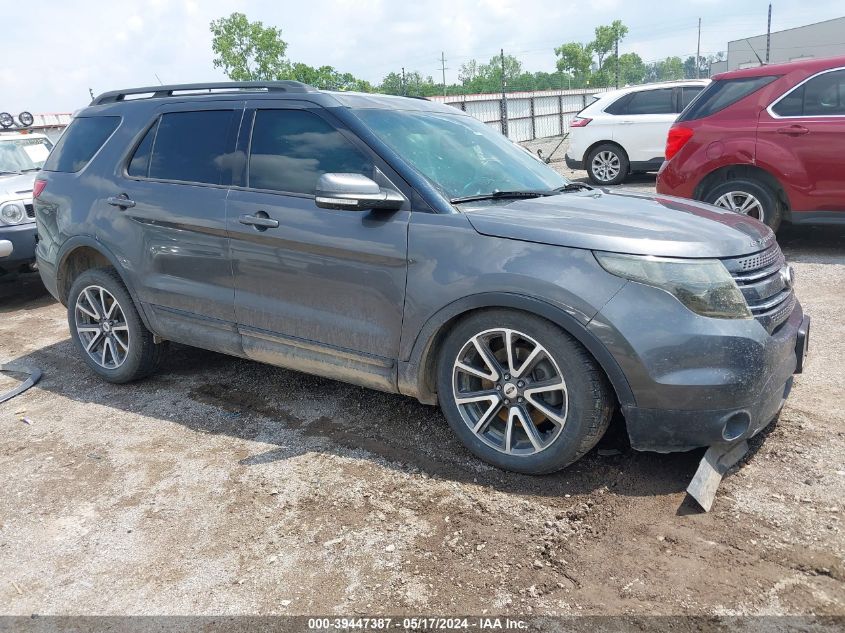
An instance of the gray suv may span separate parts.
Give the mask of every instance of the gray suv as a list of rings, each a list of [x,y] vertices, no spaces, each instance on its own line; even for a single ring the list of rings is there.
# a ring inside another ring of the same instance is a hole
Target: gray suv
[[[526,473],[547,473],[563,468],[589,451],[603,435],[614,412],[620,408],[634,449],[674,451],[750,438],[776,417],[804,360],[809,322],[793,292],[791,272],[769,228],[750,217],[688,200],[605,191],[566,180],[491,128],[456,109],[418,99],[318,91],[295,81],[165,86],[105,93],[75,117],[40,173],[34,191],[39,240],[36,255],[44,284],[67,308],[71,336],[84,362],[107,381],[122,383],[149,375],[173,341],[438,403],[454,432],[473,453],[498,467]]]

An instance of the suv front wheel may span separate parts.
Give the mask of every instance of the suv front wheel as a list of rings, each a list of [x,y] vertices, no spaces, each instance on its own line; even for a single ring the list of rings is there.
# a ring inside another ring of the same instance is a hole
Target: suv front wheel
[[[448,423],[468,449],[482,459],[500,468],[528,474],[542,474],[557,471],[576,461],[595,445],[607,429],[613,405],[610,388],[602,370],[584,348],[557,326],[539,317],[510,310],[492,310],[471,315],[452,330],[441,349],[437,379],[438,399]]]
[[[155,344],[153,335],[144,325],[126,288],[117,272],[111,268],[89,269],[80,274],[71,287],[68,299],[68,323],[72,338],[87,365],[105,380],[114,383],[125,383],[145,377],[155,370],[164,351],[164,344]]]
[[[749,179],[739,179],[728,181],[714,187],[705,196],[704,201],[716,206],[732,210],[755,218],[769,226],[773,231],[777,231],[781,222],[781,213],[780,206],[774,193],[765,185]]]

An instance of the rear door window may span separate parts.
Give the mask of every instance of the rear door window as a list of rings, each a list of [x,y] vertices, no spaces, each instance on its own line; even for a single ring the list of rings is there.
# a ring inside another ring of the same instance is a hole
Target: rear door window
[[[662,89],[647,90],[634,93],[629,100],[625,109],[625,114],[631,115],[650,114],[672,114],[674,110],[671,88]]]
[[[786,117],[845,116],[845,69],[821,74],[809,80],[786,95],[773,106],[772,110],[776,115]]]
[[[697,86],[693,87],[681,87],[681,96],[680,111],[683,111],[699,93],[703,90],[703,86]]]
[[[678,122],[697,120],[714,114],[762,88],[778,78],[777,76],[760,76],[743,78],[719,80],[714,81],[706,87],[699,97],[686,108],[678,118]]]
[[[77,172],[84,168],[116,129],[120,121],[120,117],[114,116],[102,116],[98,117],[83,117],[75,118],[64,132],[50,154],[43,167],[44,171],[69,172]]]
[[[175,181],[211,184],[228,184],[228,170],[224,170],[230,129],[234,116],[234,110],[204,110],[200,111],[172,112],[163,114],[156,125],[147,134],[148,138],[152,132],[154,137],[143,139],[129,165],[130,174],[139,175],[146,169],[148,178]],[[149,159],[143,154],[149,149]]]
[[[315,193],[318,177],[325,173],[356,173],[374,177],[374,165],[371,159],[335,128],[319,116],[305,110],[287,109],[257,110],[252,133],[248,166],[248,186],[253,188],[311,195]]]

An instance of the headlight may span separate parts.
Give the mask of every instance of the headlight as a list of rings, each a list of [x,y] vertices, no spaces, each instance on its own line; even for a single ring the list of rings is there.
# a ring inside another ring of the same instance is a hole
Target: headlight
[[[693,312],[703,316],[718,318],[748,318],[752,316],[741,292],[725,267],[719,260],[711,259],[691,260],[595,252],[595,256],[602,267],[611,274],[667,291]]]
[[[1,205],[0,206],[0,221],[6,224],[19,224],[26,218],[23,203],[12,202]]]

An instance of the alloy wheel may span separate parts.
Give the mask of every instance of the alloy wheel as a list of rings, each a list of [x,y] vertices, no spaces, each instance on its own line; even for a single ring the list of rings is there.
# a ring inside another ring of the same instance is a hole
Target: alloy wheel
[[[96,284],[84,288],[77,298],[75,306],[75,325],[78,336],[83,348],[95,363],[101,367],[112,370],[120,367],[125,361],[130,348],[130,334],[125,315],[116,298],[106,289]]]
[[[742,191],[732,191],[721,195],[713,204],[716,206],[732,210],[755,218],[762,222],[765,222],[765,213],[761,202],[752,194]]]
[[[566,384],[558,365],[548,350],[531,337],[514,329],[496,328],[478,333],[465,343],[453,364],[452,379],[454,400],[464,422],[480,440],[496,450],[511,455],[533,455],[549,447],[559,436],[566,422],[568,411],[568,394]]]
[[[596,154],[593,159],[591,167],[592,172],[596,179],[605,182],[609,182],[615,179],[619,175],[621,167],[619,157],[612,151],[605,150]]]

